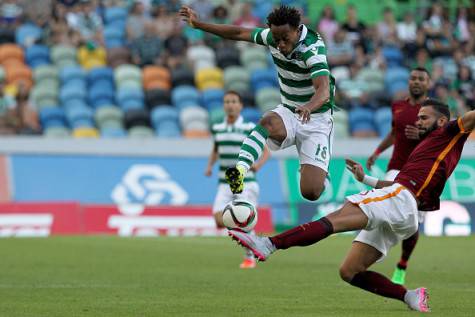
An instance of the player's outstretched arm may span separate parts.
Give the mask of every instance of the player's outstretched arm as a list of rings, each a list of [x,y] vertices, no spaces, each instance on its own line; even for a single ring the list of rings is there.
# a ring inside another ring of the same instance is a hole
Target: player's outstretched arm
[[[466,131],[473,131],[475,127],[475,110],[473,110],[465,113],[462,117],[462,122],[463,126]]]
[[[194,10],[187,6],[182,6],[180,10],[179,9],[179,14],[185,22],[186,22],[192,27],[198,29],[217,35],[226,39],[241,41],[245,41],[252,42],[251,35],[253,29],[250,29],[232,25],[207,23],[200,20],[198,16]]]
[[[355,161],[348,158],[346,159],[345,160],[347,169],[351,171],[354,175],[357,180],[369,186],[376,188],[381,188],[389,186],[393,184],[395,182],[391,181],[380,180],[374,177],[366,175],[363,170],[363,168],[361,164]]]
[[[370,171],[376,160],[382,152],[383,152],[388,148],[394,144],[394,132],[392,129],[384,139],[383,139],[374,152],[368,159],[366,163],[366,168]]]

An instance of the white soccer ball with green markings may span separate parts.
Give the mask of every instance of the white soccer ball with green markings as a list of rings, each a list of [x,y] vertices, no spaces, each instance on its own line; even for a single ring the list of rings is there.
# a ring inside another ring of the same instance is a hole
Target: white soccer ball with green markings
[[[237,229],[241,230],[245,232],[249,232],[253,230],[256,224],[258,219],[257,210],[255,206],[250,202],[246,200],[241,199],[237,199],[232,201],[224,208],[223,215],[223,222],[225,226],[229,229]]]

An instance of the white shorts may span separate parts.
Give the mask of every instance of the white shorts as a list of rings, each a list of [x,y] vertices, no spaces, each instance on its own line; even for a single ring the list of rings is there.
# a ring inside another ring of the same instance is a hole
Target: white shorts
[[[400,170],[392,169],[388,171],[387,172],[385,176],[385,180],[390,181],[394,181],[397,175],[399,174]],[[425,216],[425,212],[421,211],[418,211],[418,219],[419,223],[423,223],[424,221]]]
[[[219,184],[216,196],[214,202],[212,212],[213,210],[213,214],[219,212],[223,211],[225,206],[234,199],[244,199],[252,203],[257,207],[258,202],[259,190],[259,186],[257,182],[245,182],[243,192],[240,194],[233,194],[230,189],[229,185],[223,183]]]
[[[332,115],[330,110],[323,113],[317,113],[311,114],[311,118],[309,122],[305,124],[301,123],[299,116],[284,106],[280,105],[271,111],[278,114],[282,119],[286,128],[287,136],[285,140],[280,144],[268,137],[267,142],[268,148],[274,151],[286,148],[295,145],[297,149],[300,161],[300,164],[307,164],[319,167],[328,172],[328,167],[330,160],[333,143],[333,136],[334,132]]]
[[[387,255],[390,249],[400,241],[407,239],[411,236],[418,230],[417,203],[412,194],[402,185],[396,183],[392,185],[384,188],[372,190],[349,196],[345,199],[359,206],[368,218],[368,223],[365,229],[361,230],[354,241],[358,241],[369,245],[375,248],[382,253],[383,257]]]

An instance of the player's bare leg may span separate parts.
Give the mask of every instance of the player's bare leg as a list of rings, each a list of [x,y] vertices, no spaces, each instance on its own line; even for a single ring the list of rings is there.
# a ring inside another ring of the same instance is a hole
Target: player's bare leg
[[[321,195],[325,188],[325,182],[327,175],[326,171],[319,167],[308,164],[302,164],[300,171],[300,190],[303,197],[309,200],[314,201],[318,199]]]
[[[226,182],[230,185],[231,190],[234,194],[243,192],[244,178],[247,172],[255,162],[257,162],[262,154],[267,138],[270,138],[278,143],[282,143],[286,139],[287,135],[286,129],[282,118],[277,114],[273,112],[267,112],[250,134],[243,142],[236,167],[228,168],[225,173]]]
[[[397,284],[404,285],[405,283],[406,272],[409,259],[416,246],[419,236],[418,230],[416,233],[407,239],[402,241],[402,252],[401,257],[394,272],[392,276],[392,281]]]
[[[217,228],[220,229],[224,229],[225,227],[224,223],[223,222],[223,212],[221,211],[214,213],[214,218],[216,225]]]

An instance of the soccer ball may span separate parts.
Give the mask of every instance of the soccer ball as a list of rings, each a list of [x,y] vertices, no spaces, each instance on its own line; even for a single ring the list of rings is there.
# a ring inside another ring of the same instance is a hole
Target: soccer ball
[[[252,231],[256,224],[258,218],[256,209],[254,205],[248,201],[241,199],[231,201],[224,209],[223,214],[223,222],[225,226],[229,229],[238,229],[243,231],[248,232]]]

